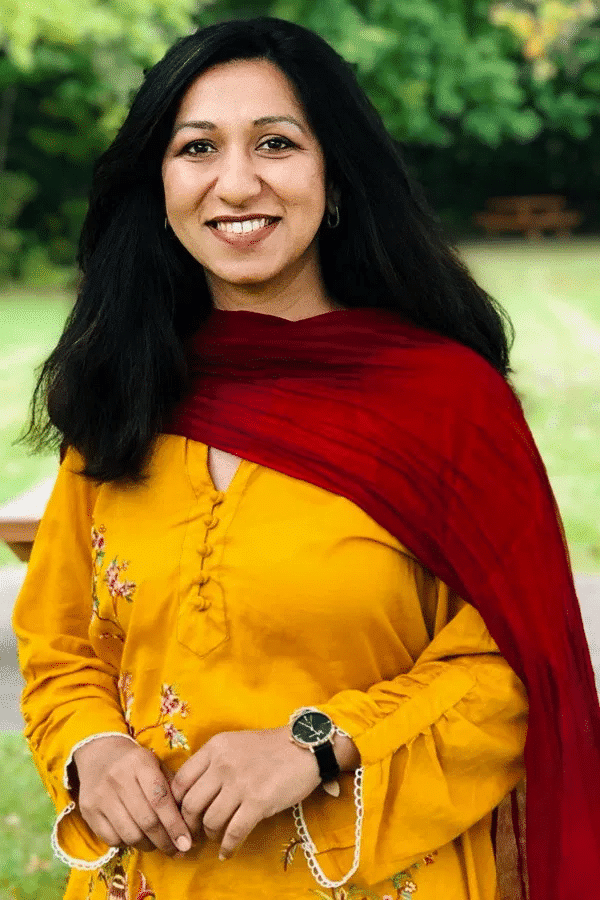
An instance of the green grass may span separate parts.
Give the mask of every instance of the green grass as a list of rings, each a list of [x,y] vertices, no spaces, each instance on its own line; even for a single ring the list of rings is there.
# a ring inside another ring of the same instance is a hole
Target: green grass
[[[563,519],[575,572],[600,573],[600,241],[579,238],[569,242],[549,240],[536,244],[510,240],[462,246],[462,254],[479,283],[503,304],[513,320],[516,336],[512,357],[515,383],[523,399],[527,418],[547,468]]]
[[[72,301],[65,293],[41,294],[14,289],[0,295],[0,381],[2,388],[0,395],[0,504],[56,471],[55,457],[30,455],[23,446],[15,446],[14,442],[21,432],[27,418],[29,402],[35,381],[35,369],[47,356],[57,341]],[[0,565],[16,562],[16,558],[5,545],[0,544]]]
[[[65,882],[68,871],[64,865],[53,858],[49,838],[54,819],[54,810],[50,800],[44,790],[23,737],[17,733],[0,733],[0,768],[3,784],[0,796],[0,900],[60,900],[64,893]]]
[[[536,243],[511,239],[463,244],[460,251],[479,282],[504,305],[514,322],[517,335],[512,356],[516,385],[523,397],[527,417],[547,467],[564,520],[575,570],[584,573],[600,573],[600,326],[600,241],[577,237],[569,242],[549,239]],[[58,293],[41,296],[16,289],[0,297],[0,369],[4,388],[0,397],[0,503],[55,471],[55,459],[28,456],[22,447],[12,446],[25,421],[34,378],[33,371],[54,345],[70,306],[70,296]],[[7,549],[0,546],[0,565],[16,561]]]

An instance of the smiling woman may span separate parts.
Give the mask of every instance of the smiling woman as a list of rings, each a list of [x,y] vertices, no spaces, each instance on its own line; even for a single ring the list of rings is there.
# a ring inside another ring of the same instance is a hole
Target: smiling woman
[[[37,383],[31,440],[63,442],[64,457],[13,615],[23,674],[26,736],[59,815],[51,838],[57,856],[72,867],[65,900],[226,900],[232,897],[435,900],[497,900],[499,879],[507,873],[496,809],[527,773],[527,870],[530,900],[588,897],[600,880],[600,720],[593,674],[556,506],[544,468],[511,385],[506,316],[449,248],[392,140],[347,63],[314,33],[284,20],[262,18],[214,25],[180,40],[148,74],[117,137],[97,165],[81,243],[81,289],[73,312]],[[525,843],[524,824],[515,817],[520,849]]]
[[[338,308],[325,289],[319,261],[318,233],[327,203],[331,214],[336,208],[333,184],[326,191],[324,155],[289,81],[278,67],[265,59],[237,60],[210,68],[192,83],[181,101],[162,166],[167,217],[175,235],[204,270],[214,306],[220,309],[266,311],[292,320]]]

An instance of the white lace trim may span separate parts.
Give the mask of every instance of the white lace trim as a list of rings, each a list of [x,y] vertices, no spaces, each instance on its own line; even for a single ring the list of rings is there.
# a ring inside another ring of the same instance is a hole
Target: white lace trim
[[[69,792],[72,788],[69,781],[68,774],[68,768],[73,761],[73,756],[77,749],[99,738],[111,736],[115,736],[127,738],[137,744],[134,738],[127,734],[122,732],[116,732],[112,732],[96,733],[78,742],[71,750],[64,766],[63,777],[63,785]]]
[[[111,847],[105,854],[93,861],[82,860],[71,856],[64,852],[58,842],[58,827],[61,821],[70,813],[75,810],[76,804],[71,801],[58,816],[53,827],[51,835],[51,845],[55,856],[63,863],[71,868],[83,870],[93,870],[101,867],[111,860],[119,851],[119,847]]]
[[[363,815],[362,786],[363,766],[355,770],[354,789],[354,795],[357,813],[355,831],[355,849],[352,867],[340,881],[332,881],[325,876],[315,857],[317,849],[310,836],[304,819],[303,810],[301,802],[293,806],[293,814],[298,834],[301,841],[301,845],[310,870],[317,882],[324,887],[336,888],[344,885],[359,867]],[[350,738],[349,734],[335,725],[336,732],[341,735]]]

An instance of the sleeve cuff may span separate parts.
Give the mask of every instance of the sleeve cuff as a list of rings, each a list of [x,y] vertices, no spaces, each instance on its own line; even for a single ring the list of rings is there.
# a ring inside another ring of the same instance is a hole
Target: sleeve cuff
[[[93,833],[78,811],[77,804],[71,800],[57,816],[51,834],[51,844],[54,855],[63,863],[73,869],[86,870],[94,870],[100,868],[112,859],[118,851],[119,847],[109,847]],[[72,748],[64,765],[62,788],[66,792],[73,789],[69,778],[69,767],[73,762],[74,753],[80,747],[102,737],[124,737],[137,744],[134,738],[125,733],[112,731],[93,734],[78,741]]]
[[[124,737],[131,741],[137,745],[137,741],[130,735],[122,732],[112,731],[93,734],[78,741],[72,748],[65,762],[63,773],[63,785],[66,790],[71,791],[73,787],[70,782],[69,777],[69,766],[74,762],[73,758],[76,751],[81,747],[88,744],[97,739],[104,737]]]
[[[333,722],[353,740],[360,754],[362,765],[367,767],[391,757],[399,748],[408,744],[413,738],[427,730],[449,710],[456,706],[476,684],[474,677],[467,670],[447,667],[441,665],[437,676],[428,684],[418,689],[413,695],[399,699],[397,710],[370,723],[366,723],[363,710],[357,711],[361,704],[353,703],[354,695],[362,692],[350,690],[342,692],[326,703],[319,705],[319,709],[331,718]]]
[[[53,852],[56,858],[71,868],[82,870],[94,870],[100,868],[112,859],[119,851],[119,847],[111,847],[98,857],[98,849],[99,839],[95,838],[93,843],[86,839],[82,832],[80,816],[74,815],[79,821],[75,822],[69,815],[76,810],[76,803],[70,802],[57,817],[51,833],[51,843]],[[69,832],[75,832],[77,836],[78,847],[85,846],[92,858],[88,859],[72,856],[66,852],[61,844],[66,844],[69,839]],[[85,826],[91,836],[91,831]]]

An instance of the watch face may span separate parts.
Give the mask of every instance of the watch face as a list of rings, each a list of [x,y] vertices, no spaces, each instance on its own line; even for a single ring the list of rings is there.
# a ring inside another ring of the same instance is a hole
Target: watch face
[[[293,725],[292,732],[295,738],[304,743],[311,744],[325,740],[333,733],[333,724],[327,715],[319,712],[308,712],[300,715]]]

